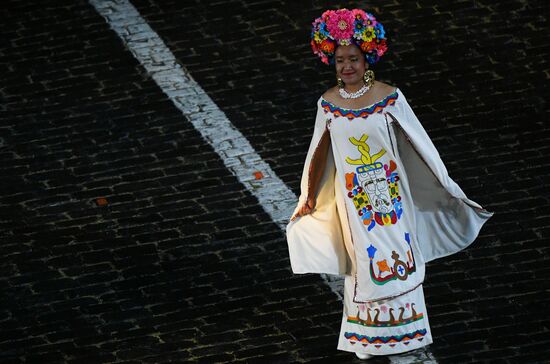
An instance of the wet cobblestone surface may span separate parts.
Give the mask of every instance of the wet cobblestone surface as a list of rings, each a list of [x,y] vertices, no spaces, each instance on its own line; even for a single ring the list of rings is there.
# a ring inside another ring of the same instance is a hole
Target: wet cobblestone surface
[[[317,275],[291,275],[284,235],[188,121],[160,90],[91,5],[84,1],[55,0],[46,2],[8,0],[3,7],[1,28],[5,41],[0,48],[1,81],[0,148],[0,289],[0,363],[148,363],[179,362],[343,363],[356,361],[351,354],[336,351],[342,304]],[[550,76],[547,20],[549,7],[544,1],[370,2],[369,9],[385,24],[391,50],[374,69],[378,79],[401,88],[436,145],[451,175],[471,198],[496,214],[484,227],[477,241],[464,252],[428,264],[425,293],[434,339],[430,354],[440,363],[497,362],[544,363],[550,354],[550,320],[546,310],[550,303],[549,190],[547,83]],[[320,1],[138,1],[134,5],[187,69],[283,181],[297,193],[301,170],[311,135],[317,98],[334,83],[332,70],[318,63],[308,48],[310,22],[331,4]],[[359,2],[349,2],[348,7],[365,6]],[[377,358],[374,363],[386,363],[388,358]]]

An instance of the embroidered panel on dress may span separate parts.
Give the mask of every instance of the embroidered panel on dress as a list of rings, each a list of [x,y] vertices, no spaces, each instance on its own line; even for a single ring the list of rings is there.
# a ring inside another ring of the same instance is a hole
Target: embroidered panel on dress
[[[359,158],[346,157],[346,162],[351,165],[358,165],[355,172],[345,173],[346,183],[346,189],[349,191],[348,196],[353,202],[358,214],[369,232],[377,225],[383,226],[396,224],[403,212],[402,204],[398,186],[399,177],[397,171],[397,164],[391,159],[388,164],[383,164],[377,160],[387,152],[383,148],[373,154],[369,153],[371,149],[367,142],[368,134],[364,134],[358,139],[350,136],[349,141],[358,148]]]
[[[379,272],[376,276],[373,262],[378,249],[377,249],[371,243],[367,249],[370,263],[370,275],[372,282],[378,285],[384,285],[389,282],[397,279],[402,281],[407,280],[408,276],[416,272],[416,265],[413,251],[411,247],[410,237],[409,233],[405,232],[405,241],[407,242],[409,250],[406,252],[407,258],[406,262],[401,259],[399,254],[393,249],[391,257],[394,261],[394,263],[390,268],[387,263],[387,258],[376,262]]]
[[[405,252],[406,257],[406,261],[402,260],[405,258],[400,258],[400,254],[393,250],[391,257],[394,262],[392,266],[388,265],[387,259],[378,260],[374,265],[374,259],[378,250],[372,243],[366,248],[369,258],[369,273],[371,281],[375,284],[381,286],[393,281],[406,281],[410,275],[416,272],[417,268],[413,250],[411,246],[410,235],[408,232],[404,232],[404,237],[409,249]],[[371,301],[356,301],[358,285],[357,275],[355,275],[354,297],[353,302],[360,303],[367,303],[390,299],[404,294],[410,292],[418,287],[421,283],[405,292],[392,296],[381,297]],[[378,274],[376,274],[374,266],[378,267]]]
[[[393,327],[406,325],[424,319],[424,314],[415,310],[415,303],[411,302],[397,308],[399,313],[399,315],[396,319],[394,314],[395,310],[388,305],[384,305],[374,308],[368,307],[368,305],[362,304],[357,306],[357,316],[347,316],[347,322],[350,323],[368,327]],[[382,318],[387,317],[387,320]]]
[[[339,107],[325,100],[321,100],[321,105],[323,108],[325,113],[330,112],[334,115],[348,118],[350,121],[356,118],[366,118],[370,115],[374,113],[380,113],[386,106],[394,104],[398,97],[397,90],[395,92],[387,96],[382,100],[368,107],[360,109],[348,109]]]

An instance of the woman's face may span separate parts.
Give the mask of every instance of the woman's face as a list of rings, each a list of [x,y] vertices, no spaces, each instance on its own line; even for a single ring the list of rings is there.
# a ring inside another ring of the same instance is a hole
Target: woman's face
[[[356,45],[349,45],[347,46],[338,46],[335,52],[335,64],[337,77],[341,78],[344,83],[348,85],[358,84],[363,82],[363,75],[368,68],[367,63],[361,50]]]

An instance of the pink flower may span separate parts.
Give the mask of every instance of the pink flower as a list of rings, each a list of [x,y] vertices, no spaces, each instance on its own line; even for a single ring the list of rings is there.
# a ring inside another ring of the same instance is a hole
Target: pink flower
[[[321,16],[321,20],[326,23],[330,16],[331,16],[336,13],[336,10],[326,10]]]
[[[388,48],[387,49],[387,45],[386,40],[382,39],[383,40],[380,40],[377,47],[376,48],[377,53],[380,57],[385,54]]]
[[[354,31],[354,15],[351,10],[345,9],[340,9],[327,14],[327,28],[333,38],[338,41],[341,40],[346,40],[352,38]],[[325,16],[326,12],[322,15]]]
[[[318,54],[319,53],[317,44],[316,44],[314,40],[311,40],[310,43],[312,50],[314,54]]]
[[[367,15],[363,10],[359,9],[353,9],[352,12],[354,19],[360,19],[365,20],[367,19]]]

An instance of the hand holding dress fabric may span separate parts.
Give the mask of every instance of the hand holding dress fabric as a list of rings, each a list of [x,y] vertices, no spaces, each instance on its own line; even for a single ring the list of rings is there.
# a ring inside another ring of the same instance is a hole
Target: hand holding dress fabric
[[[294,214],[290,220],[291,221],[295,220],[298,217],[305,216],[303,215],[311,214],[314,210],[316,203],[315,198],[308,197],[298,210],[296,214]]]

